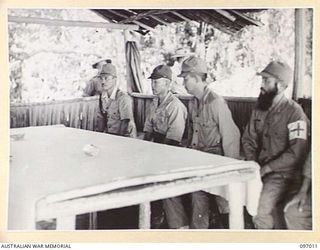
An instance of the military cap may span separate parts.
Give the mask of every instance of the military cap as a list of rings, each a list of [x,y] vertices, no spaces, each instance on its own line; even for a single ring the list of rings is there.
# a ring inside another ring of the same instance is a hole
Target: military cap
[[[169,66],[165,65],[160,65],[156,67],[155,67],[149,79],[153,79],[166,78],[170,80],[172,80],[172,72]]]

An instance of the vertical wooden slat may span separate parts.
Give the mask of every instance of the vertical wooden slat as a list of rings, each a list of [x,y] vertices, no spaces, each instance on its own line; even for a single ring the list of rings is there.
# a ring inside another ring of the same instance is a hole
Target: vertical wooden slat
[[[142,125],[143,119],[143,115],[144,109],[143,104],[144,106],[144,100],[139,98],[135,98],[134,106],[135,105],[134,111],[136,119],[135,120],[137,129],[140,133],[143,129]]]
[[[99,101],[98,99],[95,101],[91,101],[89,104],[89,108],[88,113],[89,111],[88,125],[89,129],[93,131],[96,129],[97,119],[97,112],[99,112]]]
[[[79,128],[84,129],[86,130],[87,128],[87,115],[88,103],[85,101],[83,101],[82,104],[82,108],[80,116],[81,120],[81,127]]]
[[[39,125],[41,126],[46,125],[46,113],[45,115],[46,107],[48,105],[43,104],[45,105],[41,105],[38,110],[39,114],[38,113],[39,117],[41,117],[40,123]]]
[[[90,112],[90,101],[89,101],[86,99],[83,100],[82,113],[82,129],[89,130],[90,130],[89,126]]]
[[[144,110],[144,114],[142,122],[142,123],[144,127],[144,123],[146,119],[146,117],[148,117],[150,113],[150,109],[153,101],[153,99],[149,98],[147,99],[145,99],[144,106],[143,105]]]
[[[53,104],[48,105],[44,106],[46,107],[45,115],[46,113],[46,125],[52,125],[52,114],[53,114],[55,109],[55,105]]]
[[[77,108],[77,104],[75,103],[70,103],[70,127],[77,128],[78,122],[77,117],[78,119],[77,114],[78,116],[77,111],[78,111]]]
[[[75,107],[74,103],[69,103],[69,107],[70,113],[69,111],[70,126],[71,127],[75,128],[76,127],[75,124],[75,118],[76,116],[75,111]]]

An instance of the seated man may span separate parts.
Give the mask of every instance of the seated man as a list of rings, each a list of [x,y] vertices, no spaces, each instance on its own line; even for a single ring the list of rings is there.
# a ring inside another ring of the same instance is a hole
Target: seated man
[[[110,63],[106,63],[108,64],[103,65],[100,75],[102,83],[102,91],[100,95],[99,104],[100,110],[105,120],[105,125],[104,132],[116,135],[131,137],[136,137],[136,130],[134,122],[133,113],[132,98],[126,93],[120,90],[117,86],[117,74],[115,66]]]
[[[185,127],[187,116],[187,112],[186,108],[182,102],[170,92],[170,86],[172,78],[172,73],[170,68],[165,65],[158,65],[153,71],[149,78],[152,79],[152,88],[153,92],[157,97],[153,102],[150,109],[150,112],[145,122],[144,129],[145,134],[144,139],[149,141],[153,141],[159,143],[178,146],[181,142]],[[152,208],[152,228],[157,228],[161,227],[162,219],[162,201],[151,202]],[[171,217],[170,205],[165,198],[165,200],[163,200],[167,221],[170,228],[176,228],[176,224],[175,219]]]
[[[155,68],[149,78],[152,79],[152,86],[153,94],[158,97],[154,100],[149,115],[146,120],[144,127],[145,136],[144,139],[147,140],[172,145],[180,145],[185,128],[185,124],[187,116],[187,112],[186,108],[181,101],[170,92],[170,87],[172,76],[171,69],[165,65],[160,65]]]
[[[93,77],[93,78],[89,80],[84,90],[83,91],[83,95],[81,96],[86,97],[91,96],[100,95],[102,90],[101,84],[102,84],[100,76],[100,73],[102,69],[102,66],[108,63],[112,63],[113,62],[109,59],[104,59],[106,60],[102,60],[93,64],[92,67],[93,68],[98,70],[97,75]]]
[[[262,77],[261,93],[259,94],[257,105],[252,112],[250,120],[244,132],[242,139],[243,148],[246,160],[251,160],[255,161],[261,166],[260,173],[263,184],[258,207],[258,212],[253,221],[256,229],[274,229],[276,220],[274,212],[289,194],[299,189],[301,178],[301,167],[308,149],[308,138],[309,122],[300,105],[294,101],[287,98],[284,94],[285,89],[292,81],[293,73],[290,67],[283,62],[273,61],[267,65],[263,71],[259,73]]]
[[[97,96],[101,94],[102,92],[102,80],[100,76],[101,71],[104,64],[111,63],[113,62],[109,59],[105,59],[98,62],[92,65],[93,68],[98,70],[98,72],[96,76],[89,80],[83,92],[83,97]],[[103,132],[105,127],[105,122],[104,118],[100,110],[96,113],[96,122],[95,124],[94,131],[99,132]]]
[[[100,111],[105,120],[104,132],[115,135],[130,137],[136,137],[136,129],[133,116],[132,98],[126,93],[120,90],[117,85],[117,72],[115,66],[111,63],[103,64],[100,74],[102,89],[99,100]],[[109,210],[98,213],[98,227],[102,229],[130,229],[134,228],[136,221],[138,209],[137,206],[127,207]]]
[[[223,155],[234,158],[239,158],[240,133],[232,118],[231,112],[223,99],[208,87],[207,78],[207,66],[205,61],[197,57],[191,56],[182,63],[181,73],[178,77],[183,77],[186,90],[196,98],[199,104],[192,112],[192,138],[190,147],[196,150],[219,155]],[[176,197],[168,199],[167,203],[170,203],[171,213],[172,218],[175,222],[175,228],[208,229],[210,224],[210,203],[214,202],[214,207],[220,206],[222,212],[226,212],[228,205],[226,200],[219,196],[212,196],[208,193],[203,191],[199,191],[191,193],[191,216],[190,223],[187,219],[187,210],[183,203],[183,200]],[[213,217],[217,217],[221,215],[216,213]],[[212,197],[212,202],[209,201]]]

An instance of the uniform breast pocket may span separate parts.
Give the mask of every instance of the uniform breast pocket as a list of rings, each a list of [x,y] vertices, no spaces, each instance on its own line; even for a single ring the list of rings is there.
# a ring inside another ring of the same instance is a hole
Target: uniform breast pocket
[[[205,133],[206,134],[207,134],[211,131],[216,128],[217,125],[215,121],[208,119],[210,120],[200,121],[200,125],[202,129]]]
[[[275,139],[276,138],[278,140],[282,141],[286,141],[288,137],[288,129],[286,127],[280,128],[276,128],[276,127],[272,130],[271,134],[272,133]]]
[[[116,111],[114,111],[110,113],[110,118],[114,120],[120,120],[120,113]]]
[[[168,129],[167,118],[164,112],[159,112],[161,113],[156,113],[154,118],[153,118],[155,126],[158,130],[160,132],[161,132],[165,133],[167,130]]]
[[[263,123],[261,119],[254,119],[254,129],[259,133],[261,133],[263,130]]]

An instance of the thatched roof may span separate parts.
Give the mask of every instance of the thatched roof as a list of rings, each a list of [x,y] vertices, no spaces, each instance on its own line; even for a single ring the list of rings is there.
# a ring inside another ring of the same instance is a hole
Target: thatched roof
[[[205,22],[224,32],[232,34],[240,30],[247,25],[252,25],[261,26],[262,23],[249,17],[247,13],[260,11],[263,9],[93,9],[92,11],[96,12],[111,23],[131,24],[135,24],[139,25],[139,31],[144,34],[144,31],[151,30],[158,25],[166,25],[172,23],[187,21]]]

